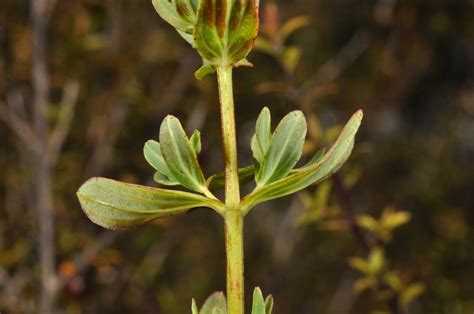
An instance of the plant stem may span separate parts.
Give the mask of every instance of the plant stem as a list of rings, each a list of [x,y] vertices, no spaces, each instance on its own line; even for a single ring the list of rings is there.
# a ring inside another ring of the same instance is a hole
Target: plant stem
[[[244,265],[243,258],[244,254],[243,247],[243,232],[244,218],[243,213],[239,210],[228,210],[224,213],[225,225],[225,242],[227,258],[227,314],[244,314]]]
[[[235,120],[232,75],[232,67],[225,67],[223,68],[217,68],[217,73],[219,89],[219,93],[221,113],[221,123],[223,144],[224,148],[225,168],[225,204],[228,209],[239,209],[240,201],[240,191],[238,173],[237,148]]]
[[[225,222],[225,240],[227,260],[227,314],[244,314],[244,271],[243,228],[243,222],[244,216],[240,208],[240,190],[238,172],[237,148],[234,105],[232,75],[232,67],[218,67],[217,72],[221,113],[222,135],[224,151],[225,165],[225,200],[226,210],[223,215]]]

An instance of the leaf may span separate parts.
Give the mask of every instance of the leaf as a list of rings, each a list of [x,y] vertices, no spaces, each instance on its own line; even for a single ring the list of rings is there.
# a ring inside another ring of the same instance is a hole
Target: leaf
[[[326,152],[326,149],[324,148],[320,150],[305,164],[305,165],[300,168],[304,168],[309,167],[319,162],[324,156]]]
[[[265,313],[267,314],[271,314],[273,310],[274,302],[273,296],[269,294],[265,300]]]
[[[201,135],[200,131],[196,130],[195,130],[192,135],[190,139],[191,144],[193,149],[197,156],[201,151],[202,146],[201,143]]]
[[[83,184],[78,191],[77,195],[81,204],[82,208],[91,221],[105,228],[112,229],[124,229],[136,226],[156,219],[175,215],[186,212],[193,208],[202,207],[206,207],[214,209],[218,211],[222,211],[222,204],[218,201],[208,199],[200,195],[186,192],[160,189],[125,183],[109,179],[101,178],[92,178]]]
[[[196,19],[194,12],[187,13],[191,15],[182,15],[178,12],[177,7],[174,3],[168,0],[152,0],[153,5],[155,9],[160,16],[162,18],[171,25],[179,31],[184,33],[188,33],[192,32],[193,25]],[[182,2],[187,2],[185,1],[179,1]],[[194,16],[194,21],[193,18],[193,14]]]
[[[257,186],[260,187],[277,180],[286,177],[294,167],[301,157],[307,129],[305,117],[301,111],[293,111],[283,118],[277,127],[271,138],[270,145],[259,170],[256,175]],[[257,131],[257,140],[259,138]]]
[[[309,167],[299,169],[287,177],[271,183],[265,186],[257,188],[243,199],[241,203],[241,207],[244,213],[248,213],[252,208],[261,203],[269,200],[279,198],[296,192],[314,184],[321,182],[339,169],[348,158],[354,145],[354,138],[360,126],[363,116],[363,112],[359,109],[351,118],[343,129],[337,140],[322,159],[317,163]]]
[[[271,138],[271,117],[270,110],[266,107],[264,107],[261,112],[257,120],[256,127],[256,132],[252,139],[251,146],[254,158],[258,163],[262,163],[268,150],[270,146]]]
[[[385,265],[385,258],[383,250],[379,248],[376,248],[371,251],[367,260],[367,273],[371,275],[376,275],[380,273]]]
[[[220,314],[224,314],[227,312],[226,307],[226,300],[224,295],[223,292],[216,292],[210,296],[205,302],[199,313],[200,314],[215,314],[219,313]]]
[[[199,80],[201,80],[208,75],[213,73],[217,71],[215,69],[212,65],[207,64],[203,64],[195,73],[195,77]]]
[[[219,173],[212,176],[207,179],[207,183],[209,190],[216,190],[223,189],[225,186],[225,175],[222,171],[222,173]],[[240,184],[245,184],[249,182],[254,178],[255,171],[255,167],[254,165],[239,169],[238,172],[239,180]]]
[[[425,285],[421,283],[414,283],[410,285],[402,292],[400,299],[401,297],[401,302],[404,306],[409,304],[415,299],[419,296],[424,293],[425,289]]]
[[[205,193],[207,190],[206,182],[198,162],[196,154],[181,125],[181,124],[177,118],[172,116],[167,116],[163,122],[160,129],[160,140],[163,156],[168,167],[173,176],[180,184],[189,189],[198,192]]]
[[[369,231],[374,231],[378,229],[379,225],[378,221],[376,220],[372,217],[368,215],[360,215],[356,217],[356,223],[361,227]]]
[[[301,17],[296,17],[291,19],[284,24],[279,31],[279,35],[282,42],[284,42],[292,35],[298,30],[309,25],[310,25],[311,21],[310,17],[306,16],[299,16]]]
[[[145,158],[150,165],[157,171],[154,177],[155,182],[165,185],[178,185],[179,183],[174,177],[166,164],[162,153],[160,144],[155,141],[151,140],[146,142],[143,149]]]
[[[261,289],[258,287],[256,288],[255,288],[253,293],[252,314],[266,314],[266,306],[262,293]]]
[[[192,307],[191,305],[192,314],[199,314],[199,313],[195,299],[193,297],[192,302]]]
[[[153,178],[156,183],[161,184],[167,186],[176,186],[180,184],[180,183],[169,178],[162,174],[161,172],[157,171],[156,171]]]
[[[282,59],[287,69],[292,73],[296,70],[300,62],[301,57],[302,53],[301,49],[299,47],[291,46],[286,49],[285,50],[282,56]]]

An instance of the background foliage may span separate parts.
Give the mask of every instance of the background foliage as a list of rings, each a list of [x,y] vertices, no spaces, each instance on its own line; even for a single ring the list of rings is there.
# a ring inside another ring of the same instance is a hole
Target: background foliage
[[[241,167],[251,163],[250,140],[258,113],[264,105],[269,106],[276,121],[298,107],[311,114],[310,131],[305,150],[308,154],[330,143],[342,123],[358,108],[364,108],[365,117],[353,156],[338,177],[295,197],[261,206],[250,215],[245,228],[247,294],[250,299],[252,287],[260,286],[265,294],[274,293],[276,313],[365,313],[373,311],[408,313],[472,313],[474,309],[474,204],[472,189],[474,185],[474,2],[469,0],[443,1],[404,0],[354,1],[275,1],[279,9],[268,7],[263,15],[262,40],[249,58],[256,68],[236,70],[237,116]],[[192,75],[201,63],[197,56],[154,11],[149,1],[74,0],[56,1],[47,32],[47,64],[51,75],[47,119],[54,126],[61,118],[64,86],[77,81],[79,91],[69,133],[51,173],[56,235],[52,247],[55,256],[56,310],[66,313],[189,313],[192,296],[200,305],[211,292],[225,289],[225,261],[220,218],[202,210],[130,231],[110,232],[93,225],[81,211],[74,192],[87,177],[101,175],[129,182],[153,185],[153,173],[142,156],[143,143],[158,136],[159,125],[167,113],[184,118],[186,131],[200,129],[204,138],[200,161],[208,175],[222,169],[216,86],[212,77],[197,82]],[[35,313],[40,297],[39,218],[36,207],[35,157],[11,129],[12,117],[0,111],[0,311],[7,313]],[[33,96],[30,6],[29,1],[4,0],[0,6],[0,107],[9,108],[24,121],[30,121]],[[302,15],[309,17],[295,22],[300,27],[283,42],[279,31],[284,22]],[[272,2],[263,0],[262,7]]]

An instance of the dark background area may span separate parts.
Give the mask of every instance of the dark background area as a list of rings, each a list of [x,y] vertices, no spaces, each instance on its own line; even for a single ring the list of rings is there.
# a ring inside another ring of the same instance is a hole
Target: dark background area
[[[301,56],[296,65],[282,69],[280,56],[256,48],[248,58],[256,67],[236,69],[235,82],[240,166],[251,164],[250,140],[257,115],[265,104],[271,109],[274,123],[290,111],[302,107],[315,124],[305,152],[309,153],[332,142],[336,131],[359,107],[366,112],[353,155],[331,184],[332,191],[324,201],[312,199],[319,189],[312,187],[299,194],[259,206],[248,217],[245,228],[247,304],[254,286],[275,296],[275,313],[473,313],[474,305],[474,0],[301,1],[275,1],[280,13],[264,8],[272,2],[262,0],[262,39],[273,40],[277,52],[293,46]],[[45,283],[54,283],[55,312],[69,313],[189,313],[193,296],[201,305],[210,293],[225,289],[225,257],[221,217],[204,208],[132,230],[118,232],[103,230],[86,219],[74,194],[87,177],[100,176],[153,186],[153,172],[142,156],[145,141],[157,138],[161,121],[168,113],[178,116],[189,133],[200,128],[204,147],[199,159],[208,176],[223,169],[215,76],[197,82],[192,75],[200,64],[199,56],[155,12],[150,1],[102,0],[50,1],[50,19],[43,36],[31,24],[32,1],[3,0],[0,5],[0,305],[1,313],[37,313]],[[376,247],[384,250],[386,267],[405,283],[418,282],[424,291],[405,306],[398,305],[401,296],[380,284],[357,294],[352,285],[364,276],[347,264],[350,258],[356,256],[366,258]],[[361,215],[380,216],[387,207],[411,214],[411,220],[393,232],[393,238],[385,243],[353,222]],[[282,23],[295,17],[308,15],[310,23],[279,43],[271,29],[278,15]],[[42,128],[35,110],[40,103],[41,80],[34,78],[42,59],[46,61],[48,88],[42,118],[48,129]],[[31,45],[36,37],[45,42],[45,56]],[[51,157],[46,167],[41,161],[47,152]],[[50,210],[42,208],[44,194]],[[336,187],[342,181],[342,192]]]

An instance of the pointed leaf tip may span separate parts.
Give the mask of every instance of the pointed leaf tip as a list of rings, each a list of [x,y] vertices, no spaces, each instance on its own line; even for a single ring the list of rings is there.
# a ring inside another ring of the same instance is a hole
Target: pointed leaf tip
[[[255,314],[266,314],[266,306],[261,289],[257,286],[254,290],[253,295],[252,312],[250,313]]]

